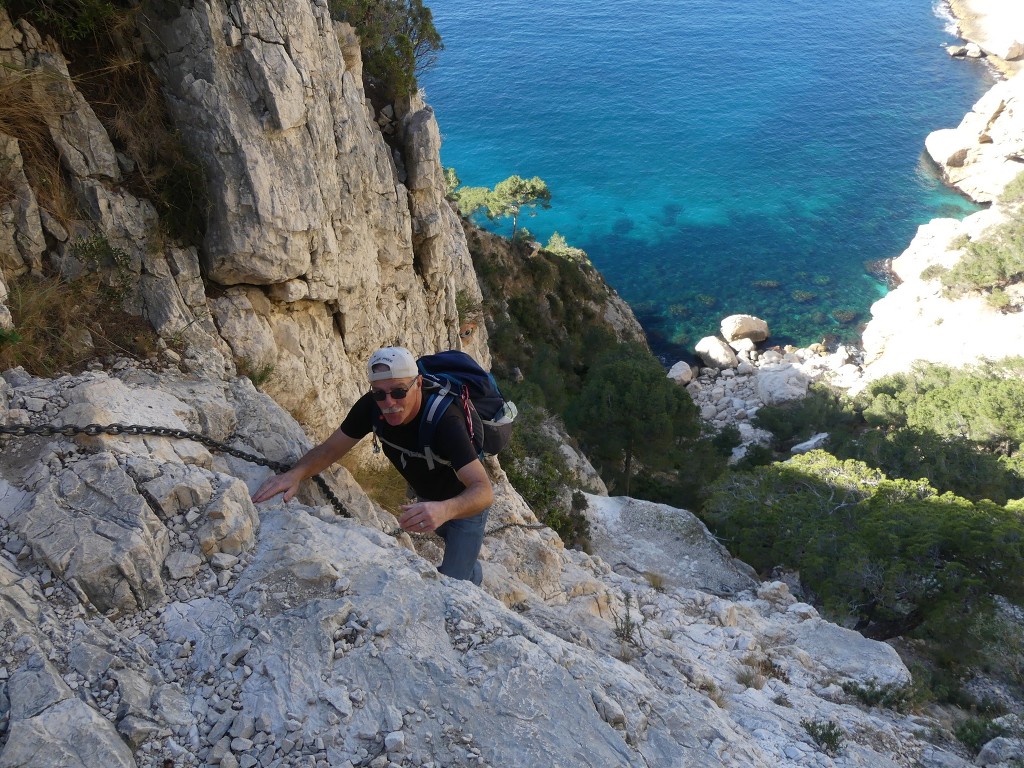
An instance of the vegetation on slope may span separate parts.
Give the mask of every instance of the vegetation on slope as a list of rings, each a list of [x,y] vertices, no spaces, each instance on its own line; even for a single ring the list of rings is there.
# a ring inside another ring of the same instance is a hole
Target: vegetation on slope
[[[687,393],[667,378],[663,367],[640,341],[619,338],[602,313],[611,291],[583,253],[559,239],[554,242],[557,252],[499,238],[466,222],[467,239],[484,295],[483,313],[490,335],[495,373],[504,389],[518,404],[560,418],[600,472],[610,491],[697,508],[709,483],[723,471],[732,442],[704,433],[697,409]],[[574,512],[566,507],[572,488],[563,481],[560,514],[571,520]],[[556,479],[568,477],[566,471],[550,471],[533,463],[530,470]],[[521,469],[513,454],[509,475],[514,478]],[[532,430],[528,421],[517,425],[517,434]],[[573,544],[574,535],[554,525]]]
[[[443,49],[442,38],[433,24],[432,11],[419,0],[328,0],[332,18],[352,24],[359,36],[365,76],[372,85],[379,86],[388,101],[414,94],[418,89],[417,77],[436,62],[437,52]]]
[[[1024,172],[1006,187],[999,200],[1010,215],[1005,222],[986,231],[981,238],[974,240],[966,237],[953,243],[952,247],[965,249],[964,256],[950,269],[935,264],[921,275],[926,279],[940,277],[945,297],[954,299],[970,293],[981,293],[992,306],[1003,311],[1020,311],[1022,302],[1006,290],[1024,281],[1024,193]]]

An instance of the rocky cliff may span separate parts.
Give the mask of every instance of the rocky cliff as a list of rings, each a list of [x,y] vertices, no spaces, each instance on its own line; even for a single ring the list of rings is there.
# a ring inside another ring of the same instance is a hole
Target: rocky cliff
[[[947,181],[976,202],[992,204],[987,208],[962,220],[938,218],[921,227],[907,250],[893,262],[892,270],[902,283],[872,307],[872,317],[863,334],[866,379],[908,369],[916,359],[959,367],[983,358],[996,359],[1020,354],[1024,347],[1024,314],[994,308],[978,293],[955,299],[945,298],[936,268],[952,268],[963,256],[966,239],[978,241],[1009,217],[1012,208],[998,200],[1005,187],[1024,171],[1024,72],[998,83],[977,102],[958,127],[938,130],[927,137],[926,148]]]
[[[734,766],[738,768],[834,765],[945,768],[969,765],[944,738],[941,720],[860,706],[854,692],[906,685],[910,675],[892,648],[826,622],[779,583],[760,583],[684,511],[633,500],[590,497],[596,556],[564,549],[553,533],[514,527],[535,519],[497,470],[482,589],[438,576],[434,542],[393,535],[394,519],[370,501],[343,469],[328,478],[347,518],[310,488],[300,502],[251,504],[248,494],[269,470],[191,441],[158,435],[30,435],[4,438],[0,476],[0,766],[66,766],[302,766]],[[127,367],[50,380],[8,370],[0,381],[0,416],[9,424],[160,421],[174,428],[198,431],[246,452],[286,462],[309,446],[298,424],[246,379],[220,380]]]
[[[3,137],[14,196],[5,203],[3,278],[8,281],[26,270],[40,271],[44,260],[62,265],[75,258],[74,242],[96,232],[127,257],[134,291],[127,302],[147,317],[164,339],[180,334],[189,342],[184,368],[216,377],[233,373],[239,363],[252,370],[273,368],[264,388],[321,437],[333,429],[361,387],[367,352],[385,343],[402,343],[419,354],[460,345],[456,295],[480,296],[459,219],[445,200],[438,128],[431,109],[415,98],[400,106],[399,128],[389,145],[364,94],[357,47],[350,28],[332,21],[323,2],[149,4],[138,25],[182,140],[205,169],[209,207],[203,242],[199,248],[176,245],[160,231],[154,206],[121,188],[123,159],[70,76],[61,53],[24,21],[14,25],[0,13],[0,64],[22,77],[38,76],[60,108],[47,125],[67,181],[87,216],[68,229],[40,206],[21,169],[18,137]],[[485,330],[462,344],[483,362],[489,363]]]

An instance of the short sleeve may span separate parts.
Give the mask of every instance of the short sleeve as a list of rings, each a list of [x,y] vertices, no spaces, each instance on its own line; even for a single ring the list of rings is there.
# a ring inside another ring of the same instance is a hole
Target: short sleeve
[[[372,429],[375,405],[369,393],[366,393],[354,404],[341,425],[342,431],[351,438],[358,440],[367,435]]]

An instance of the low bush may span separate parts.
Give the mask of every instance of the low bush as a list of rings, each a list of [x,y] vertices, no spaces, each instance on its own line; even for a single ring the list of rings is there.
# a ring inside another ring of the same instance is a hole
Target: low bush
[[[841,729],[834,721],[823,721],[803,719],[801,724],[817,746],[826,754],[831,757],[837,756],[844,746],[845,738]]]
[[[956,725],[954,729],[954,734],[973,754],[977,755],[985,744],[997,737],[1004,736],[1008,733],[1008,729],[988,718],[970,717]]]
[[[544,410],[528,403],[519,403],[519,413],[510,443],[501,454],[502,464],[510,481],[531,508],[540,521],[554,530],[568,546],[574,546],[589,549],[589,523],[584,513],[586,506],[585,501],[572,481],[573,474],[560,450],[560,443],[544,428],[544,421],[550,417]]]
[[[880,684],[873,679],[863,683],[848,681],[841,683],[842,689],[848,694],[852,695],[867,706],[891,709],[904,713],[917,708],[928,698],[922,688],[912,683],[899,685],[891,683]]]

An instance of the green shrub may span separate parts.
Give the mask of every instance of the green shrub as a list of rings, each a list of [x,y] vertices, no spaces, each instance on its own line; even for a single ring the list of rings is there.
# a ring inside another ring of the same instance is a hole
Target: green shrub
[[[940,264],[931,264],[920,273],[920,279],[924,281],[940,279],[949,271],[948,268]]]
[[[841,682],[841,687],[846,693],[854,696],[867,706],[887,708],[903,713],[910,711],[924,703],[926,695],[923,689],[912,683],[900,685],[891,683],[879,684],[876,680],[872,679],[863,684],[851,681]]]
[[[1011,297],[1001,288],[993,288],[985,297],[986,303],[991,307],[999,311],[1004,311],[1010,308],[1011,304]]]
[[[1024,171],[1015,177],[1004,189],[999,199],[1001,203],[1008,204],[1015,203],[1024,200]]]
[[[778,405],[761,407],[752,419],[754,425],[773,434],[778,450],[786,450],[793,445],[803,441],[820,432],[830,432],[851,427],[857,420],[853,404],[841,394],[821,384],[815,384],[810,388],[806,397]]]
[[[946,295],[954,298],[968,292],[987,290],[1019,281],[1024,274],[1024,212],[1017,209],[1009,220],[986,231],[983,238],[967,244],[965,254],[957,264],[941,277]]]
[[[800,569],[802,581],[821,598],[825,612],[842,621],[855,621],[864,634],[881,639],[919,631],[942,642],[963,644],[963,627],[988,606],[991,594],[1000,594],[1011,600],[1024,598],[1024,517],[1014,508],[1005,508],[986,501],[976,503],[950,494],[940,495],[924,481],[889,480],[880,472],[854,460],[841,461],[821,451],[814,451],[781,464],[760,467],[749,473],[731,473],[720,478],[703,513],[708,523],[738,557],[764,572],[779,564]],[[959,651],[965,658],[970,649],[963,646]]]
[[[803,719],[800,723],[815,743],[823,752],[831,757],[837,756],[844,746],[845,738],[841,729],[834,721],[822,721]]]
[[[956,725],[954,729],[954,734],[973,754],[977,755],[985,744],[995,738],[1007,735],[1009,729],[987,718],[971,717]]]
[[[125,11],[127,4],[105,0],[6,0],[6,5],[13,19],[26,17],[35,25],[41,27],[56,36],[65,49],[71,47],[74,43],[103,35]]]
[[[519,402],[519,413],[509,445],[502,453],[502,464],[513,487],[519,492],[541,522],[555,530],[567,545],[589,549],[589,523],[584,513],[586,501],[569,479],[574,477],[559,447],[560,443],[543,428],[548,415],[542,408]]]

